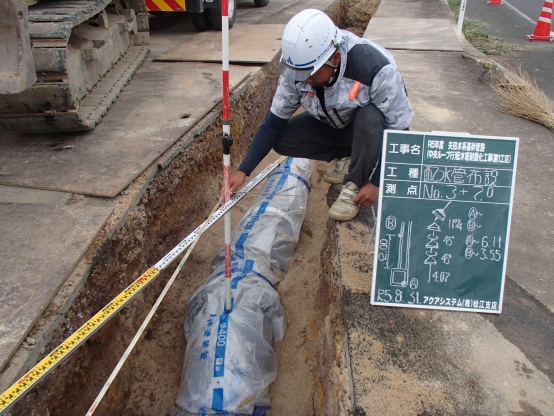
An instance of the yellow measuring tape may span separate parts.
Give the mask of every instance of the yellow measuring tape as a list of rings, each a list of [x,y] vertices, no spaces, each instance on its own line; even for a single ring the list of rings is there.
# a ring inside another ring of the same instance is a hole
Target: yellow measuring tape
[[[0,411],[4,411],[10,405],[49,372],[53,369],[77,346],[87,339],[110,318],[117,312],[138,292],[148,285],[161,271],[152,267],[137,279],[129,286],[68,338],[57,348],[36,365],[34,368],[21,378],[0,396]]]
[[[135,295],[143,289],[153,280],[187,248],[198,234],[207,229],[223,216],[227,211],[239,201],[288,157],[282,156],[269,165],[230,200],[220,208],[214,216],[201,225],[155,265],[144,273],[60,345],[22,377],[0,396],[0,414],[2,414],[18,400],[31,388],[66,358],[70,353],[87,339],[129,302]]]

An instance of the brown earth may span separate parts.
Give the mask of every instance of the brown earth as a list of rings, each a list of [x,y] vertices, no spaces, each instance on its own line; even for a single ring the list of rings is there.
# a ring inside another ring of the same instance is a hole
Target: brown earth
[[[215,109],[208,122],[185,135],[166,155],[174,154],[176,149],[184,149],[175,157],[163,156],[155,163],[161,166],[150,182],[147,172],[118,197],[119,206],[87,254],[92,266],[87,282],[45,351],[51,351],[171,249],[205,219],[218,199],[221,183],[220,109]],[[275,345],[280,371],[271,389],[273,416],[346,414],[350,406],[349,376],[343,344],[345,331],[341,323],[339,301],[339,271],[337,267],[334,223],[327,216],[329,186],[320,179],[330,164],[318,162],[312,164],[312,190],[295,257],[278,288],[287,317],[288,331],[284,341]],[[95,414],[102,415],[166,415],[173,405],[179,388],[186,342],[183,327],[188,300],[210,273],[210,264],[223,239],[223,225],[219,222],[201,238],[145,333],[115,380]],[[12,410],[12,415],[80,415],[85,414],[156,299],[173,270],[174,264],[23,399]],[[237,167],[256,130],[267,114],[277,79],[275,60],[257,74],[251,84],[241,86],[242,94],[232,102],[233,165]],[[328,12],[340,26],[361,34],[379,1],[370,0],[340,2]],[[255,195],[248,195],[233,210],[233,224],[237,223],[248,208]],[[260,165],[258,171],[278,157],[271,153]],[[133,204],[133,198],[141,199],[127,212],[122,208]]]
[[[463,345],[452,341],[455,337],[469,337],[468,329],[445,314],[412,310],[399,312],[390,308],[373,308],[370,313],[352,318],[353,322],[367,322],[372,331],[356,326],[349,329],[350,345],[356,352],[349,363],[345,349],[344,304],[360,302],[357,312],[367,311],[357,295],[368,294],[372,264],[367,243],[370,231],[359,222],[337,224],[327,219],[326,206],[338,192],[320,180],[328,164],[319,162],[312,165],[312,190],[295,257],[278,287],[287,318],[288,330],[285,340],[275,345],[279,366],[278,376],[271,388],[273,416],[351,415],[353,387],[350,383],[349,365],[356,369],[357,416],[365,414],[362,407],[376,414],[413,414],[430,415],[467,414],[452,407],[453,400],[444,400],[453,393],[443,386],[451,386],[462,402],[467,398],[476,401],[466,406],[485,410],[486,394],[476,378],[451,382],[452,375],[439,371],[433,377],[434,382],[422,382],[419,376],[428,374],[432,360],[442,360],[441,352]],[[117,198],[118,207],[86,256],[91,268],[86,284],[45,351],[51,351],[179,242],[205,219],[218,198],[221,181],[220,108],[179,142],[155,163],[161,167],[148,170]],[[222,224],[216,224],[199,242],[143,337],[127,361],[95,414],[102,415],[166,415],[173,405],[179,388],[186,341],[183,329],[185,312],[189,299],[210,273],[210,264],[223,239]],[[22,400],[12,411],[12,415],[84,415],[140,325],[172,272],[170,268]],[[262,69],[251,84],[241,86],[243,93],[232,104],[233,162],[236,169],[254,133],[266,114],[277,80],[276,61]],[[345,0],[328,11],[339,25],[361,35],[378,2],[370,0]],[[233,210],[233,223],[240,219],[254,197],[252,193]],[[461,350],[452,354],[465,364],[469,362],[469,351]],[[273,153],[261,163],[259,170],[278,157]],[[534,408],[521,405],[527,414],[537,414]],[[522,360],[520,377],[530,371]],[[482,356],[475,366],[485,367],[488,363]],[[399,335],[397,328],[412,328]],[[483,329],[482,340],[489,334]]]

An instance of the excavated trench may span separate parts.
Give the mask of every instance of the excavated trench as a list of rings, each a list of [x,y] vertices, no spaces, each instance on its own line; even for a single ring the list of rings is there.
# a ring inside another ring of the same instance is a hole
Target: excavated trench
[[[94,255],[89,254],[93,266],[82,289],[44,352],[50,352],[205,220],[219,197],[221,181],[220,109],[215,109],[204,124],[190,132],[175,145],[183,148],[172,158],[166,158],[151,180],[131,187],[120,196],[122,206],[135,196],[138,202],[126,215],[116,212],[107,225],[106,234],[114,234],[108,239],[99,237],[92,248]],[[339,284],[340,275],[337,267],[334,223],[326,217],[329,186],[320,180],[329,164],[313,161],[312,190],[297,249],[288,273],[277,287],[287,316],[288,331],[284,341],[275,345],[280,371],[271,388],[272,415],[332,415],[347,414],[350,407],[350,385],[343,340],[345,332],[341,322]],[[94,414],[101,415],[167,415],[174,403],[179,389],[186,342],[183,327],[188,300],[210,274],[210,263],[223,240],[223,226],[221,221],[202,237],[144,334]],[[12,415],[84,415],[138,329],[173,271],[175,263],[20,401],[11,410]],[[237,167],[255,132],[267,114],[278,77],[275,60],[263,68],[252,80],[239,88],[241,92],[232,100],[233,165]],[[365,15],[358,13],[356,22],[345,18],[349,6],[342,2],[328,12],[338,25],[358,32],[363,31],[377,3],[370,2],[373,8]],[[248,195],[233,211],[233,224],[237,223],[248,208],[255,195]],[[273,153],[263,161],[258,170],[278,158]]]

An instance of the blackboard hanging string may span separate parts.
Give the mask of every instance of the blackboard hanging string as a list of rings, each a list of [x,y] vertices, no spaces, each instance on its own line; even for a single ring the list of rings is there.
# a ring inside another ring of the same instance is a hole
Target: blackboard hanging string
[[[375,231],[376,223],[376,216],[374,206],[371,206],[371,210],[373,215],[373,221],[374,219],[373,225],[366,248],[366,254],[373,254],[374,252],[375,251],[368,252],[369,248],[373,235]]]

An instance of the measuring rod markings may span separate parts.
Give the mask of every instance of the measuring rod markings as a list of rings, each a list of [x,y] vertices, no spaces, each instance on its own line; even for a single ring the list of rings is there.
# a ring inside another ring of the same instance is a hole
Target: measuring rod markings
[[[216,212],[209,220],[198,227],[155,265],[148,270],[137,279],[69,337],[53,351],[36,365],[32,369],[9,388],[0,396],[0,415],[4,414],[11,406],[25,394],[39,381],[51,371],[113,316],[129,302],[132,298],[149,284],[185,250],[191,245],[204,226],[204,232],[211,226],[286,159],[286,156],[282,156],[268,166]]]
[[[206,223],[205,230],[209,228],[216,222],[233,206],[239,201],[258,184],[281,163],[288,157],[282,156],[267,167],[258,175],[244,187],[241,189],[240,193],[238,193],[220,208]],[[204,223],[198,227],[188,236],[183,240],[179,244],[157,263],[153,266],[161,270],[162,270],[169,266],[194,240],[201,230],[204,225]]]

